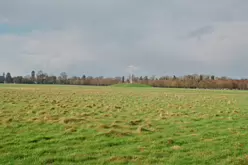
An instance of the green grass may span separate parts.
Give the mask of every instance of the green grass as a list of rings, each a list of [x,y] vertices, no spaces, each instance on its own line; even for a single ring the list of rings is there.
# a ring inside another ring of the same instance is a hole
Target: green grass
[[[181,164],[194,164],[198,165],[205,164],[248,164],[248,145],[247,141],[248,129],[247,111],[248,107],[248,91],[229,91],[170,89],[146,88],[122,88],[100,87],[61,86],[49,85],[45,86],[33,85],[1,85],[0,92],[0,164],[6,165],[11,164],[56,164],[60,165],[75,164]]]
[[[144,84],[132,84],[127,83],[123,84],[115,84],[111,86],[113,87],[152,87],[150,85]]]

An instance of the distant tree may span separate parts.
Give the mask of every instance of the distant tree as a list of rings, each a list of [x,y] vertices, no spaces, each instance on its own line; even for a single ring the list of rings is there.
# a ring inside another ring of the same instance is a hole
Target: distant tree
[[[219,79],[223,80],[227,80],[228,78],[224,76],[223,76]]]
[[[206,75],[204,79],[206,80],[210,80],[210,76],[208,75]]]
[[[194,88],[217,89],[231,89],[248,90],[248,78],[236,79],[232,79],[228,77],[219,77],[212,75],[201,75],[193,74],[191,75],[187,75],[178,77],[174,76],[163,76],[158,79],[154,76],[150,77],[150,80],[147,75],[143,77],[139,77],[132,75],[133,82],[138,83],[146,84],[150,85],[154,87],[179,88]],[[106,78],[102,76],[96,77],[88,76],[87,78],[84,74],[81,78],[76,76],[68,77],[66,73],[62,72],[59,77],[54,76],[50,76],[42,71],[40,70],[35,75],[35,71],[33,71],[28,75],[23,77],[21,76],[12,77],[10,73],[4,74],[3,72],[3,76],[0,76],[0,82],[13,83],[18,83],[31,84],[35,82],[42,84],[61,84],[84,85],[92,85],[105,86],[115,84],[122,82],[122,83],[126,82],[129,83],[131,77],[126,78],[123,76],[111,78],[111,77]]]
[[[48,75],[41,70],[39,71],[38,71],[36,75],[37,79],[37,83],[41,84],[45,84],[47,80]]]
[[[51,76],[53,84],[56,84],[57,80],[57,77],[55,76]]]
[[[199,78],[198,74],[192,74],[194,75],[190,75],[192,76],[192,80],[198,80]]]
[[[125,77],[123,75],[122,77],[122,83],[126,82],[125,81]]]
[[[18,84],[25,83],[23,81],[23,77],[21,76],[16,76],[18,77],[13,77],[13,82]]]
[[[66,72],[62,72],[60,75],[62,79],[67,80],[67,76],[68,77]]]
[[[154,75],[150,77],[150,80],[154,80],[152,81],[156,80],[156,76]]]
[[[59,80],[60,78],[60,82],[63,84],[66,84],[67,83],[67,79],[68,77],[66,72],[61,72],[60,75]]]
[[[165,76],[163,76],[158,79],[160,80],[165,80]]]
[[[37,73],[37,83],[41,84],[42,83],[43,75],[43,71],[41,70],[40,69]]]
[[[34,83],[35,81],[35,71],[32,71],[31,74],[31,79]]]
[[[13,81],[13,80],[10,73],[8,72],[6,75],[6,79],[5,77],[6,83],[12,83]]]
[[[56,84],[57,78],[56,76],[48,76],[47,79],[46,83],[51,84]]]
[[[7,82],[6,81],[5,73],[3,71],[3,77],[2,75],[1,82],[3,83]]]
[[[31,84],[35,83],[31,80],[31,76],[29,75],[27,75],[22,78],[22,83],[27,84]]]
[[[3,72],[3,76],[0,76],[0,83],[4,83],[5,79],[5,76]]]

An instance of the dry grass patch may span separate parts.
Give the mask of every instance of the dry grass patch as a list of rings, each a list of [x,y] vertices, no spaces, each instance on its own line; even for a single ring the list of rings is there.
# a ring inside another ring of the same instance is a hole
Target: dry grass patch
[[[140,135],[142,132],[154,132],[150,129],[148,129],[143,126],[139,126],[137,129],[137,131]]]
[[[123,137],[130,136],[134,133],[126,131],[124,132],[113,129],[111,129],[107,132],[101,133],[98,135],[102,135],[110,137]]]
[[[111,158],[107,161],[109,162],[116,163],[129,163],[133,162],[133,163],[139,160],[139,158],[132,156],[115,156]]]
[[[177,145],[170,147],[174,150],[181,150],[183,148],[180,146]]]
[[[80,123],[85,122],[87,121],[83,118],[61,118],[60,121],[61,123],[65,124],[76,123]]]

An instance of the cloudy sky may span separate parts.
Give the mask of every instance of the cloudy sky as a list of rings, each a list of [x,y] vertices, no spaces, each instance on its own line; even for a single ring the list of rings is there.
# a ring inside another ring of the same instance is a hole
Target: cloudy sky
[[[10,72],[14,75],[27,75],[33,70],[42,70],[48,73],[57,74],[64,71],[71,75],[115,76],[127,74],[127,66],[132,65],[137,66],[136,75],[178,75],[199,73],[221,75],[233,77],[248,77],[248,0],[155,0],[151,1],[141,0],[23,0],[0,0],[0,72]]]

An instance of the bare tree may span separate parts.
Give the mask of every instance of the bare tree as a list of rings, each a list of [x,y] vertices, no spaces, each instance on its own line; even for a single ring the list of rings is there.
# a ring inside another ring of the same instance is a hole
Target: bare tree
[[[67,82],[67,79],[68,77],[66,72],[63,72],[61,73],[59,78],[61,83],[64,84],[68,83]]]

